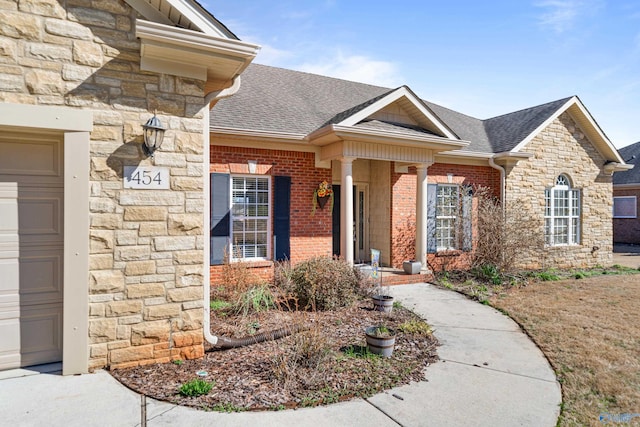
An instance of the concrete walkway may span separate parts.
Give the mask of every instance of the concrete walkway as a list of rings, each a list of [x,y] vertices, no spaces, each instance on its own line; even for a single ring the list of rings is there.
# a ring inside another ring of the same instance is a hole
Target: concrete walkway
[[[495,310],[468,300],[458,294],[426,284],[395,286],[392,291],[396,298],[425,317],[435,330],[435,334],[442,344],[437,351],[442,360],[427,369],[427,381],[399,387],[366,400],[361,399],[324,407],[274,412],[254,412],[227,414],[200,411],[147,399],[147,426],[246,426],[399,426],[555,426],[562,394],[553,372],[539,349],[523,334],[515,323]],[[31,372],[22,370],[0,372],[0,411],[3,425],[20,426],[136,426],[141,424],[141,397],[118,383],[106,372],[70,377],[47,374],[20,376]]]

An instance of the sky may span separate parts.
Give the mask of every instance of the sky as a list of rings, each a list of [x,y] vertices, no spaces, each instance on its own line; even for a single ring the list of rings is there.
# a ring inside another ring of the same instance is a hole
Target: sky
[[[634,128],[640,121],[640,3],[636,0],[482,0],[464,1],[400,0],[390,1],[368,0],[246,0],[221,2],[206,0],[201,3],[242,40],[262,46],[255,63],[308,72],[393,88],[406,84],[422,98],[477,118],[486,119],[577,94],[612,143],[618,148],[640,141],[640,129]]]

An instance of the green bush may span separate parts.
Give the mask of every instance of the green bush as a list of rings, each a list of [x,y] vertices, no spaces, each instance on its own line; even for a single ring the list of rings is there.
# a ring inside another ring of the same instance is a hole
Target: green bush
[[[319,310],[330,310],[350,305],[356,300],[359,294],[365,290],[367,281],[360,272],[342,260],[334,259],[326,257],[315,257],[299,263],[284,274],[276,273],[276,285],[286,294],[294,298],[301,307]]]
[[[184,384],[179,388],[179,392],[182,396],[191,397],[195,397],[207,394],[210,392],[213,387],[214,383],[210,382],[200,379],[194,379]]]

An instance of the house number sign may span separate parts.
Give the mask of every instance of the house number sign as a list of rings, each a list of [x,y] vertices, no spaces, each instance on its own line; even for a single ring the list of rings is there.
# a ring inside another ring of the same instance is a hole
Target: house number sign
[[[146,166],[124,166],[124,189],[170,189],[169,173],[169,169],[164,167]]]

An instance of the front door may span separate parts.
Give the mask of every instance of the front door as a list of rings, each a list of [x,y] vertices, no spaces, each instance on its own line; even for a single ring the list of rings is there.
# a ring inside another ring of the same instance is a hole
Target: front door
[[[7,210],[11,209],[11,187],[17,189],[17,196],[14,202],[17,206],[17,240],[13,258],[0,247],[0,331],[11,339],[0,339],[0,369],[5,369],[54,362],[62,360],[63,278],[63,244],[64,240],[63,219],[64,195],[63,144],[60,135],[13,133],[6,132],[0,136],[0,181],[3,185],[5,196],[0,201]],[[4,239],[11,241],[8,230],[15,226],[10,216],[2,215],[0,219],[0,236],[4,235]],[[17,258],[17,270],[14,264]]]

